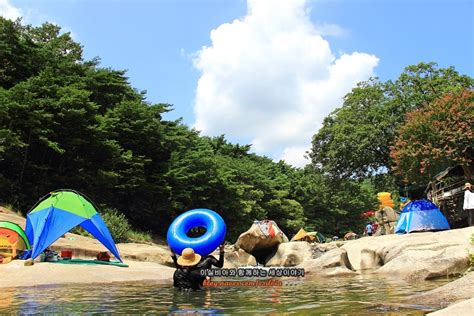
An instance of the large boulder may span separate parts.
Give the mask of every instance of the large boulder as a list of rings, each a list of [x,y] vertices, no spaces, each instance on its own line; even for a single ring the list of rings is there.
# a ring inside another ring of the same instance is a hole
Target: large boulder
[[[453,275],[457,275],[465,272],[469,265],[467,256],[466,247],[462,246],[451,246],[447,245],[444,247],[431,249],[428,247],[417,247],[409,251],[404,252],[378,269],[376,272],[393,276],[397,275],[405,279],[412,281],[431,279]]]
[[[287,267],[292,266],[296,266],[304,261],[312,259],[312,249],[309,243],[305,241],[292,241],[294,242],[283,243],[278,245],[278,248],[275,254],[269,258],[265,264],[267,266],[283,266]]]
[[[336,248],[340,247],[344,243],[340,242],[332,242],[328,243],[311,243],[310,245],[312,252],[312,259],[315,259],[320,257],[329,251]]]
[[[255,251],[268,249],[272,249],[279,245],[280,243],[284,242],[288,242],[288,238],[286,236],[278,227],[273,221],[256,221],[248,230],[240,235],[237,240],[234,246],[238,249],[242,249],[248,253],[253,254]]]
[[[314,259],[303,261],[304,262],[296,267],[305,269],[305,276],[313,277],[336,276],[343,276],[352,275],[356,274],[348,258],[346,250],[342,248],[334,248],[326,253],[322,256],[316,259]]]
[[[340,248],[330,249],[315,249],[312,245],[313,259],[303,261],[299,266],[305,269],[307,275],[328,276],[353,274],[366,270],[411,281],[416,281],[461,274],[469,268],[468,253],[474,253],[474,247],[470,242],[471,236],[474,232],[474,227],[438,232],[427,232],[402,235],[389,235],[377,237],[365,237],[360,239],[332,245]],[[316,255],[321,256],[315,259]]]
[[[470,243],[471,236],[474,232],[474,227],[438,232],[431,232],[415,233],[404,235],[389,235],[377,237],[366,237],[353,241],[346,242],[342,248],[347,251],[349,261],[356,271],[367,270],[373,270],[379,273],[394,276],[408,280],[424,280],[438,277],[463,273],[470,266],[466,255],[469,251],[474,253],[474,248]]]
[[[250,254],[246,252],[242,249],[237,249],[239,250],[233,250],[229,252],[226,252],[225,256],[224,265],[225,268],[234,268],[246,266],[253,266],[257,265],[257,263],[255,257]]]

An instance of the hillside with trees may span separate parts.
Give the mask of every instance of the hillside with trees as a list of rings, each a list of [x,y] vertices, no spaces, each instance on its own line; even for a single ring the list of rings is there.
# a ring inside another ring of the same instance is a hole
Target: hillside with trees
[[[470,165],[474,162],[473,145],[474,107],[472,95],[474,79],[458,73],[453,67],[439,68],[436,63],[421,63],[417,65],[408,66],[396,81],[381,82],[376,77],[361,83],[345,96],[343,106],[326,117],[322,127],[313,137],[311,155],[313,167],[334,178],[363,180],[370,179],[378,190],[395,191],[406,185],[426,185],[434,175],[448,167],[458,164]]]
[[[89,196],[104,213],[121,215],[136,229],[163,236],[172,220],[179,214],[193,208],[208,208],[220,212],[228,225],[228,241],[235,241],[236,236],[249,227],[254,220],[274,219],[289,236],[302,227],[310,231],[341,235],[349,230],[360,231],[364,224],[360,212],[376,208],[376,191],[397,190],[402,175],[411,181],[416,178],[405,174],[418,174],[417,167],[425,158],[411,159],[416,153],[403,146],[404,142],[413,142],[417,122],[443,122],[442,118],[426,118],[407,113],[414,111],[432,113],[436,109],[424,108],[428,104],[446,109],[446,120],[457,120],[455,133],[449,141],[462,144],[453,147],[453,155],[463,151],[463,162],[472,162],[472,78],[458,74],[453,68],[439,69],[434,63],[409,66],[397,81],[383,83],[375,79],[361,83],[345,97],[344,105],[325,119],[322,129],[314,135],[310,166],[300,169],[251,153],[251,145],[231,144],[224,136],[204,137],[178,120],[165,120],[162,116],[173,108],[171,104],[152,104],[147,101],[145,92],[137,90],[130,85],[125,71],[101,67],[99,58],[83,60],[82,46],[56,26],[48,23],[35,27],[0,18],[0,204],[8,204],[26,213],[40,197],[51,191],[62,188],[75,189]],[[437,167],[458,160],[449,158],[438,163],[430,162],[434,172]],[[429,139],[437,139],[449,131],[438,129],[441,135]],[[462,115],[448,114],[462,109]],[[423,131],[419,131],[419,141],[423,142]],[[433,145],[432,152],[445,144]]]

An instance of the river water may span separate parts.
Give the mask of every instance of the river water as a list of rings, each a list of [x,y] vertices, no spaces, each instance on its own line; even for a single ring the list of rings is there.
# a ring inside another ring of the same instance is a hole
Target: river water
[[[361,315],[422,315],[432,310],[425,306],[417,306],[415,302],[404,302],[409,296],[435,288],[451,281],[447,279],[422,282],[413,284],[372,275],[341,278],[332,278],[275,286],[248,287],[244,286],[230,287],[212,287],[200,292],[178,292],[170,286],[159,285],[147,282],[82,285],[64,285],[15,288],[0,288],[0,314],[10,313],[21,314],[61,314],[86,313],[90,315],[119,313],[134,314],[152,313],[162,315],[170,314],[247,315],[289,315],[340,314]]]

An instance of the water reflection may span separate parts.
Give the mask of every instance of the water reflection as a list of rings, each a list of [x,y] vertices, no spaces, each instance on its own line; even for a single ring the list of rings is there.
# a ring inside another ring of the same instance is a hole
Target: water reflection
[[[0,289],[0,310],[3,308],[7,308],[11,306],[13,302],[14,293],[14,289],[10,289],[6,288],[8,289]]]
[[[0,289],[0,314],[7,313],[32,314],[40,313],[65,314],[77,313],[102,314],[124,313],[129,314],[146,313],[180,315],[192,314],[217,315],[226,315],[239,313],[276,315],[287,313],[298,315],[313,314],[362,314],[366,315],[391,314],[401,314],[421,315],[430,309],[417,306],[400,305],[399,303],[411,295],[437,287],[449,281],[445,279],[434,282],[425,282],[414,284],[377,277],[361,275],[357,277],[316,280],[293,286],[257,287],[222,287],[210,288],[200,292],[180,292],[171,287],[144,282],[107,284],[46,286],[12,289]]]
[[[169,315],[183,315],[190,314],[194,315],[198,314],[213,315],[223,315],[223,310],[214,308],[212,299],[213,293],[212,289],[205,289],[207,290],[196,292],[181,292],[173,289],[173,298],[171,302],[169,311]]]

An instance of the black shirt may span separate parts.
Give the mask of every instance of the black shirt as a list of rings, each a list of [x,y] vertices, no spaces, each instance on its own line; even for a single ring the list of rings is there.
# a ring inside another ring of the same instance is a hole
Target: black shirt
[[[173,261],[177,270],[174,272],[173,279],[173,286],[178,288],[181,290],[197,290],[201,288],[206,277],[201,273],[201,270],[209,269],[213,266],[220,268],[222,268],[224,263],[224,253],[222,250],[219,255],[219,261],[214,257],[210,255],[203,257],[197,265],[189,268],[184,268],[178,265],[176,255],[172,255]]]

